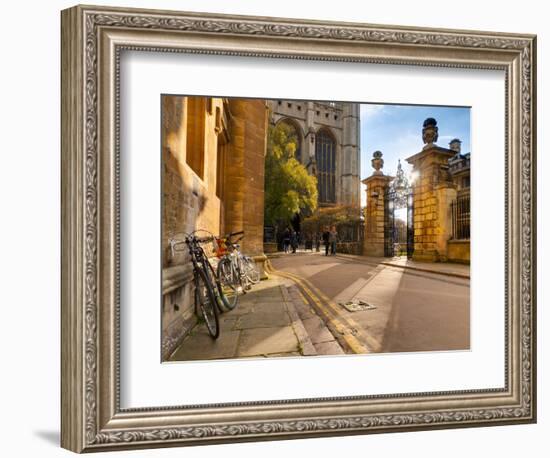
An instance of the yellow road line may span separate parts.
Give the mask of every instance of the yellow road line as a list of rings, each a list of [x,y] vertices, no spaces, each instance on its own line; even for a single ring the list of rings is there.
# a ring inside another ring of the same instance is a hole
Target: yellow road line
[[[302,300],[302,301],[305,305],[309,305],[309,303],[303,294],[299,289],[298,292]]]
[[[358,335],[365,341],[371,340],[361,331],[361,327],[353,320],[341,315],[341,309],[335,304],[322,292],[307,280],[295,274],[276,270],[270,265],[269,268],[272,273],[279,276],[293,280],[310,299],[316,305],[315,309],[319,311],[339,334],[342,339],[344,339],[348,347],[355,353],[369,353],[370,349],[355,336]]]

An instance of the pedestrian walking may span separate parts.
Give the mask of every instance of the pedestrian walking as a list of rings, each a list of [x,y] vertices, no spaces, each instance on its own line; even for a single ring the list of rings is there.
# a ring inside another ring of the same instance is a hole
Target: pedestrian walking
[[[320,252],[320,247],[322,238],[320,234],[317,231],[315,234],[316,248],[316,252]]]
[[[292,231],[290,241],[291,246],[293,255],[295,253],[298,246],[298,234],[294,231]]]
[[[329,234],[329,241],[330,245],[331,255],[336,255],[337,237],[337,235],[336,226],[332,226],[330,231]]]
[[[305,238],[305,249],[306,251],[309,250],[313,251],[313,241],[312,234],[309,232],[307,232]]]
[[[291,236],[290,229],[287,227],[283,233],[283,243],[284,253],[288,253],[289,249]]]
[[[323,232],[322,234],[322,238],[325,248],[325,256],[328,256],[329,250],[329,241],[330,233],[328,229],[328,227],[325,227]]]

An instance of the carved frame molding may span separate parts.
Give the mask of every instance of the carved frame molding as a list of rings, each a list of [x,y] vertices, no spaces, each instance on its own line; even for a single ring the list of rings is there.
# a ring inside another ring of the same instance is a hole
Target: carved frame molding
[[[78,6],[62,11],[62,446],[77,452],[144,447],[274,439],[529,422],[536,421],[535,243],[536,36],[252,17]],[[120,53],[124,50],[210,54],[487,69],[499,69],[506,72],[506,337],[505,388],[449,392],[401,394],[194,406],[181,406],[121,410],[120,404],[118,328],[119,240],[119,80]]]

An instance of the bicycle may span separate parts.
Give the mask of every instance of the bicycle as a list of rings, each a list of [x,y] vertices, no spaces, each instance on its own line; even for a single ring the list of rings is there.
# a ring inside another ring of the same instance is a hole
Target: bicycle
[[[260,280],[260,274],[256,267],[254,260],[249,256],[242,254],[240,250],[240,244],[238,243],[244,236],[235,241],[230,240],[234,236],[244,234],[243,230],[229,234],[222,238],[218,239],[218,244],[220,247],[219,255],[220,259],[217,270],[218,279],[220,283],[236,289],[236,291],[245,293],[250,289],[252,284],[257,284]]]
[[[237,265],[236,253],[233,249],[233,245],[230,241],[230,237],[244,233],[242,231],[232,233],[216,239],[216,255],[219,259],[216,271],[218,281],[222,286],[223,292],[229,292],[228,299],[224,304],[229,311],[236,307],[238,300],[238,294],[243,291],[240,280],[240,270]]]
[[[195,289],[195,307],[199,310],[205,322],[208,332],[213,339],[217,339],[220,333],[219,318],[219,311],[223,309],[221,303],[226,304],[228,301],[217,278],[215,271],[208,258],[202,244],[214,242],[215,238],[212,234],[206,237],[197,237],[194,232],[185,235],[184,241],[171,238],[169,242],[172,255],[177,251],[178,246],[185,244],[190,253],[193,266],[193,273]]]

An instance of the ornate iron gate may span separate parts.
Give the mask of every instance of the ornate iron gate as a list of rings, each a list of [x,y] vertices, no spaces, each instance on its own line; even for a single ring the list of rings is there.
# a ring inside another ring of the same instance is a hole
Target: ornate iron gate
[[[396,177],[390,184],[387,189],[384,198],[384,256],[388,257],[392,257],[400,254],[402,245],[406,244],[406,250],[407,258],[411,259],[414,251],[414,209],[413,190],[404,173],[399,160]],[[401,220],[399,226],[396,222],[395,211],[406,207],[406,227]]]
[[[391,186],[386,189],[384,201],[384,256],[389,257],[394,257],[395,231],[395,215],[394,208],[395,192]]]
[[[412,259],[414,251],[414,203],[412,186],[410,186],[407,195],[407,258]]]

